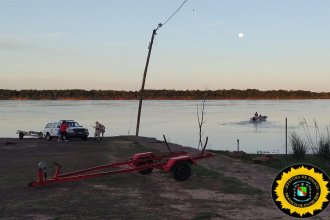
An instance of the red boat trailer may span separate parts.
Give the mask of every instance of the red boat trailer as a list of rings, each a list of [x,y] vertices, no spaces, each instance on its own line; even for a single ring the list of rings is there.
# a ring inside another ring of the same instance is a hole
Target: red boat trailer
[[[200,154],[196,155],[189,155],[189,153],[184,151],[178,151],[172,152],[168,145],[164,135],[165,143],[170,153],[166,154],[157,155],[151,152],[146,152],[134,154],[130,159],[109,164],[102,165],[67,173],[61,174],[61,165],[54,163],[56,167],[54,176],[50,178],[47,178],[46,164],[44,162],[40,162],[37,169],[37,180],[29,183],[29,186],[34,187],[39,187],[48,185],[54,183],[58,183],[69,182],[98,177],[114,174],[133,172],[137,171],[144,175],[149,174],[155,169],[160,169],[168,172],[172,171],[175,179],[179,181],[187,180],[191,174],[191,165],[196,164],[196,161],[202,159],[213,156],[214,154],[205,151],[208,139],[206,137],[206,142]]]

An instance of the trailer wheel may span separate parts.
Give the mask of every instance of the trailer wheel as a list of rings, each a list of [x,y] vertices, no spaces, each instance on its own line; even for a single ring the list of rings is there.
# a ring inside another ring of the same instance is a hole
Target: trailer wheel
[[[187,161],[179,161],[175,163],[172,169],[174,178],[179,181],[184,181],[188,179],[190,177],[191,173],[191,166],[189,162]]]
[[[24,135],[24,133],[23,132],[19,132],[19,139],[23,139]]]
[[[46,135],[46,140],[51,141],[52,139],[52,138],[48,132]]]
[[[145,175],[152,173],[153,169],[154,168],[148,168],[150,169],[140,170],[139,172],[140,174]],[[144,165],[153,163],[153,160],[148,160],[150,161],[143,162],[139,162],[137,165],[137,167],[142,166]]]

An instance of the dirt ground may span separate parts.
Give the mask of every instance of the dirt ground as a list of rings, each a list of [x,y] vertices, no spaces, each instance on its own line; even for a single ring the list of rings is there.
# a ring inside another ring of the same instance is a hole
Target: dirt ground
[[[262,165],[247,164],[238,159],[231,158],[224,155],[219,155],[199,161],[199,165],[193,165],[192,175],[188,180],[181,182],[175,180],[170,173],[155,169],[150,175],[142,175],[138,173],[126,173],[79,181],[69,183],[55,184],[39,188],[28,187],[28,183],[36,178],[36,166],[39,161],[45,161],[48,165],[48,175],[52,177],[54,170],[52,163],[56,162],[62,165],[63,172],[67,172],[130,158],[134,153],[149,151],[157,153],[168,152],[164,142],[151,138],[141,138],[139,145],[134,144],[133,138],[126,136],[108,137],[101,141],[95,141],[91,139],[84,141],[74,139],[67,142],[48,141],[41,139],[0,139],[0,219],[39,219],[43,220],[54,219],[263,219],[292,219],[278,209],[273,202],[271,196],[271,184],[278,171]],[[199,153],[196,149],[170,144],[172,150],[184,150],[194,154]],[[330,212],[329,208],[311,219],[329,219]]]

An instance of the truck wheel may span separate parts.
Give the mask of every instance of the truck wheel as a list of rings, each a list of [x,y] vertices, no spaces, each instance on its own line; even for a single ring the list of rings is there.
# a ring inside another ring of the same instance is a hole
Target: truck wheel
[[[19,132],[19,139],[23,139],[24,135],[24,133],[23,132]]]
[[[46,140],[51,141],[52,139],[52,138],[48,132],[46,135]]]
[[[188,179],[190,177],[191,173],[191,166],[189,162],[187,161],[179,161],[175,163],[172,169],[174,178],[179,181],[184,181]]]
[[[150,169],[140,170],[139,172],[140,174],[145,175],[152,173],[153,169],[154,168],[148,168]],[[148,164],[154,163],[153,162],[153,160],[148,160],[150,161],[142,162],[138,163],[136,167],[141,166]]]
[[[87,136],[83,136],[81,139],[85,141],[89,138]]]

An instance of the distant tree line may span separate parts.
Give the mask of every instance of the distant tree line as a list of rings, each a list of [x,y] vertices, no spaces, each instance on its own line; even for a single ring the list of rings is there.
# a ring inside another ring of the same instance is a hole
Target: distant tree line
[[[274,90],[262,91],[255,89],[240,90],[234,89],[228,90],[145,90],[144,95],[144,99],[149,99],[153,100],[164,99],[192,100],[195,99],[330,99],[330,92],[319,92],[321,93],[299,90],[294,91],[292,90]],[[139,98],[139,91],[126,91],[104,90],[82,90],[78,89],[58,90],[8,90],[0,89],[0,99],[3,100],[57,100],[61,99],[80,100],[133,100]]]

